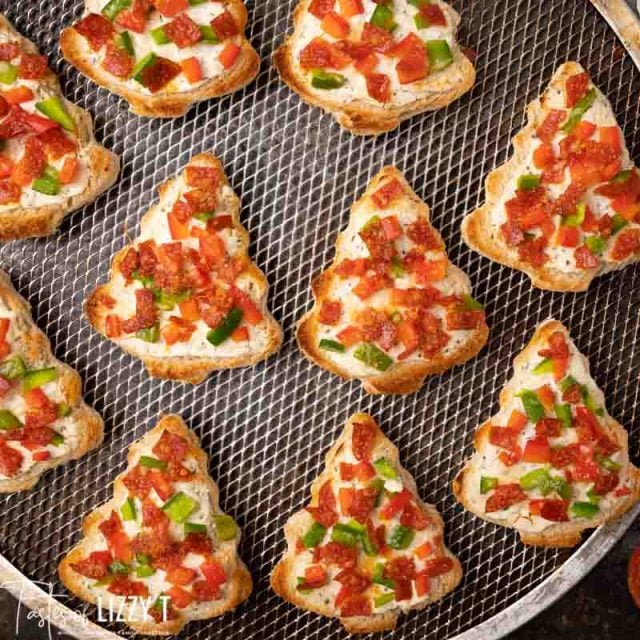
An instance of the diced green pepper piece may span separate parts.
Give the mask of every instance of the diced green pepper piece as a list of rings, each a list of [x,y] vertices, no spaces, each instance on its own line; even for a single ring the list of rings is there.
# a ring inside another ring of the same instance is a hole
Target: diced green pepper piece
[[[622,465],[616,462],[610,458],[602,456],[596,456],[596,460],[600,466],[609,471],[615,472],[619,471],[622,467]]]
[[[450,66],[453,62],[453,57],[448,42],[445,40],[430,40],[425,43],[431,69],[438,71]]]
[[[325,527],[318,522],[314,522],[309,529],[302,538],[302,542],[305,548],[309,549],[317,546],[321,543],[325,536],[327,531]]]
[[[521,399],[526,414],[531,422],[536,423],[545,416],[545,410],[536,393],[533,391],[524,389],[516,395]]]
[[[541,175],[537,174],[524,174],[519,177],[517,181],[517,190],[530,190],[535,188],[539,186],[541,181]]]
[[[415,7],[419,9],[422,7],[427,5],[431,3],[431,0],[408,0],[408,4]]]
[[[405,276],[405,270],[402,259],[397,255],[392,258],[390,267],[391,273],[394,278],[399,278]]]
[[[26,366],[23,359],[19,356],[14,356],[0,364],[0,375],[10,380],[14,380],[23,376],[26,371]]]
[[[138,330],[135,334],[137,338],[150,343],[156,343],[159,339],[160,336],[159,325],[155,324],[151,327]]]
[[[156,289],[153,291],[154,295],[154,301],[159,308],[166,311],[171,311],[176,305],[189,299],[192,295],[191,290],[188,289],[176,294],[172,294],[160,289]]]
[[[144,467],[148,468],[164,470],[167,466],[166,462],[153,457],[142,455],[139,459],[139,464]]]
[[[57,195],[60,191],[61,186],[59,180],[49,177],[44,176],[34,179],[31,186],[34,191],[47,195],[53,196]]]
[[[369,536],[366,530],[361,534],[361,539],[363,550],[366,555],[370,557],[374,557],[378,555],[378,549]]]
[[[579,203],[576,207],[575,212],[564,218],[562,222],[562,226],[574,227],[578,227],[584,222],[586,213],[586,205],[583,203]]]
[[[136,561],[138,564],[145,565],[149,565],[151,562],[151,558],[149,555],[142,553],[136,553]]]
[[[592,253],[599,255],[603,253],[606,247],[606,242],[602,237],[593,235],[585,237],[585,244]]]
[[[461,296],[465,307],[467,310],[476,311],[480,311],[485,309],[484,305],[474,299],[470,294],[464,294]]]
[[[383,494],[385,481],[381,478],[374,478],[368,487],[375,489],[377,494],[375,506],[379,508]]]
[[[56,433],[52,436],[50,444],[54,446],[59,446],[64,443],[64,438],[61,434],[57,433]]]
[[[110,574],[108,574],[108,575],[101,579],[93,583],[93,586],[100,587],[106,586],[110,584],[114,581],[114,575]]]
[[[384,577],[384,563],[377,563],[372,577],[372,582],[386,587],[390,589],[395,589],[395,583],[391,580]]]
[[[498,479],[495,477],[481,476],[480,481],[480,493],[485,494],[494,489],[498,486]]]
[[[127,8],[131,6],[133,0],[110,0],[105,6],[102,10],[102,15],[111,21],[114,21],[117,16],[122,10]]]
[[[392,31],[396,28],[397,24],[394,19],[394,15],[391,8],[383,4],[378,4],[375,9],[370,19],[370,23],[377,27],[388,31]]]
[[[0,61],[0,83],[7,84],[13,84],[18,76],[18,68],[14,65],[8,62],[4,61]]]
[[[131,566],[119,561],[115,561],[109,564],[108,569],[111,574],[117,574],[115,573],[124,574],[129,574],[131,571]]]
[[[572,375],[568,375],[559,382],[560,389],[563,393],[578,383]]]
[[[11,411],[7,410],[0,410],[0,430],[9,430],[22,427],[22,423],[20,421]]]
[[[360,537],[360,532],[348,525],[342,523],[338,523],[332,528],[331,540],[349,547],[355,547]]]
[[[595,401],[589,392],[587,385],[581,385],[581,390],[582,394],[583,402],[586,408],[593,413],[598,415],[602,415],[603,413],[598,407]]]
[[[214,346],[218,346],[228,339],[235,330],[240,324],[242,320],[243,314],[242,310],[238,308],[233,308],[215,329],[210,330],[207,334],[207,340]]]
[[[577,517],[582,518],[586,518],[590,519],[599,513],[600,509],[597,505],[590,502],[583,502],[579,501],[573,503],[570,508],[571,513]]]
[[[215,212],[200,212],[193,214],[193,217],[202,222],[206,222],[211,219],[215,217]]]
[[[36,370],[27,370],[23,376],[23,390],[28,391],[43,386],[48,383],[57,380],[58,376],[57,368],[53,367]]]
[[[572,416],[571,407],[567,402],[563,404],[556,404],[554,407],[554,412],[556,416],[562,423],[564,427],[569,428],[573,427],[573,420]]]
[[[398,550],[403,550],[408,548],[411,544],[415,536],[415,532],[412,530],[402,525],[397,525],[391,533],[388,543],[391,548]]]
[[[562,127],[562,131],[567,134],[570,134],[580,122],[585,114],[593,104],[597,95],[596,89],[594,87],[580,99],[572,109],[566,122]]]
[[[57,407],[57,413],[58,417],[65,417],[69,416],[72,412],[72,407],[65,403],[60,403]]]
[[[601,497],[595,493],[594,494],[593,487],[591,487],[587,492],[587,496],[590,503],[593,504],[598,505],[600,501]]]
[[[142,77],[142,73],[145,69],[153,64],[156,60],[156,53],[151,52],[145,56],[137,62],[132,71],[132,78],[141,84],[143,84]]]
[[[53,120],[59,124],[68,131],[73,132],[77,129],[74,121],[67,111],[64,101],[56,96],[52,96],[36,103],[36,109],[52,120]]]
[[[190,514],[197,508],[198,504],[194,499],[182,492],[178,492],[173,496],[163,505],[162,509],[173,522],[180,524],[184,523]]]
[[[139,282],[146,288],[148,288],[153,285],[154,281],[153,276],[141,276],[137,270],[132,273],[132,279]]]
[[[558,476],[554,477],[549,476],[549,480],[543,483],[540,488],[541,491],[544,496],[548,495],[553,492],[557,493],[559,495],[564,499],[568,499],[572,496],[571,486],[562,478]]]
[[[205,524],[186,522],[184,525],[184,530],[186,534],[193,533],[207,533],[207,528]]]
[[[151,566],[147,565],[143,565],[136,568],[135,572],[137,577],[142,578],[146,578],[151,576],[155,574],[157,570]]]
[[[369,366],[379,371],[385,372],[393,363],[393,359],[373,344],[369,343],[363,343],[357,347],[353,354],[354,357]]]
[[[419,13],[414,16],[414,23],[417,29],[419,30],[428,28],[430,23],[425,15],[421,13]]]
[[[520,477],[519,482],[523,490],[528,491],[541,488],[551,480],[550,474],[546,468],[539,468],[531,471]]]
[[[132,498],[128,498],[122,505],[120,510],[123,520],[128,521],[136,521],[136,511],[135,504]]]
[[[626,170],[622,170],[611,179],[611,182],[619,184],[626,183],[631,176],[632,172],[631,168]]]
[[[195,6],[209,2],[209,0],[188,0],[188,1],[191,6]]]
[[[316,69],[311,72],[311,86],[316,89],[329,90],[337,89],[343,86],[346,81],[346,77],[341,74],[328,72],[320,69]]]
[[[381,458],[373,462],[373,464],[376,470],[385,478],[390,479],[394,479],[398,477],[397,471],[393,465],[387,458]]]
[[[135,52],[132,38],[128,31],[122,31],[116,35],[114,41],[117,48],[125,50],[129,55],[134,56]]]
[[[536,375],[542,375],[552,373],[554,364],[552,358],[545,358],[533,368],[533,373]]]
[[[238,530],[236,523],[231,516],[225,514],[223,515],[217,515],[213,517],[216,530],[217,538],[222,541],[228,541],[236,538]]]
[[[395,600],[395,593],[391,592],[392,593],[386,593],[381,595],[374,598],[374,607],[379,608]]]
[[[163,27],[159,26],[150,31],[150,34],[154,42],[158,45],[164,45],[172,43],[170,39],[167,35]]]
[[[628,221],[624,217],[617,213],[613,215],[612,232],[614,235],[628,225]]]
[[[341,343],[337,341],[329,339],[321,339],[318,346],[322,349],[338,353],[345,353],[345,346]]]
[[[208,25],[199,25],[200,30],[201,34],[201,42],[209,44],[217,44],[221,41],[212,27]]]

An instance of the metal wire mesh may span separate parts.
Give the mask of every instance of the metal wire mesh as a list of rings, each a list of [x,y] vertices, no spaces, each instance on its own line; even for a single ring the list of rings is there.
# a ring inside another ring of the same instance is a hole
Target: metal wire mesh
[[[637,312],[640,301],[640,267],[602,278],[584,295],[560,295],[533,290],[526,277],[477,256],[460,243],[459,225],[464,214],[482,202],[484,175],[508,157],[510,137],[524,124],[524,105],[539,93],[559,62],[578,59],[611,99],[634,156],[640,151],[639,77],[611,32],[587,1],[485,0],[453,1],[463,13],[462,43],[478,51],[478,83],[471,93],[441,112],[416,117],[394,133],[375,139],[356,138],[340,130],[329,116],[308,107],[279,82],[268,58],[287,30],[294,0],[249,1],[249,35],[264,61],[257,81],[234,96],[196,106],[187,117],[173,121],[150,121],[129,115],[125,103],[84,79],[59,58],[59,31],[81,14],[81,0],[0,0],[0,7],[23,34],[36,41],[60,75],[67,96],[94,113],[97,137],[123,158],[120,182],[97,202],[67,218],[59,234],[49,239],[16,242],[0,247],[0,263],[33,306],[34,318],[50,338],[57,355],[79,370],[85,382],[85,397],[106,419],[106,439],[101,450],[46,475],[34,492],[1,497],[0,551],[30,578],[57,584],[56,564],[78,538],[82,516],[110,497],[110,482],[124,468],[126,447],[154,424],[161,411],[182,413],[211,456],[210,470],[222,488],[222,508],[236,516],[244,532],[240,552],[255,577],[256,590],[248,602],[222,619],[190,624],[184,638],[338,638],[342,633],[337,623],[299,611],[281,602],[268,588],[268,573],[284,547],[282,528],[288,515],[306,504],[310,483],[323,466],[323,456],[351,412],[369,410],[399,446],[405,466],[415,475],[421,496],[437,505],[445,520],[449,545],[463,562],[466,577],[456,592],[426,610],[403,617],[396,632],[386,637],[442,639],[471,628],[512,604],[541,582],[568,557],[569,552],[522,547],[514,533],[479,521],[456,506],[448,486],[470,450],[474,428],[495,409],[498,392],[508,377],[511,362],[539,321],[553,315],[567,324],[606,393],[610,412],[631,429],[632,454],[638,462],[640,430],[637,424],[639,354],[632,352],[638,330]],[[280,354],[255,368],[217,373],[197,388],[150,380],[142,365],[90,330],[80,313],[83,299],[106,275],[111,259],[156,196],[155,187],[178,170],[194,153],[211,149],[222,161],[243,203],[242,218],[252,236],[251,254],[272,283],[270,307],[284,326],[286,339]],[[310,303],[310,278],[331,260],[336,233],[347,223],[348,208],[384,164],[396,164],[432,209],[433,221],[446,240],[452,260],[470,274],[477,297],[487,303],[491,337],[485,352],[464,366],[429,380],[420,392],[405,398],[365,397],[358,383],[344,383],[303,360],[295,346],[292,327]]]

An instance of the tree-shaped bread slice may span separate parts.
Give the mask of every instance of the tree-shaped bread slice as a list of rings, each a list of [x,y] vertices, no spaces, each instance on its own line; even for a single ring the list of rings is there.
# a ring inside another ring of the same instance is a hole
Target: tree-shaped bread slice
[[[462,571],[459,561],[444,545],[442,520],[434,507],[420,500],[412,476],[400,465],[398,452],[369,415],[360,413],[350,417],[342,434],[326,456],[326,468],[313,484],[310,506],[292,516],[285,526],[287,550],[272,572],[271,585],[280,596],[298,607],[329,617],[337,617],[349,633],[365,633],[393,629],[401,612],[422,608],[440,599],[455,588],[461,579]]]
[[[591,377],[587,360],[577,349],[564,326],[550,319],[538,327],[531,341],[514,362],[514,375],[501,392],[499,412],[483,424],[475,435],[474,443],[476,451],[454,482],[454,494],[466,508],[482,518],[500,525],[516,529],[525,544],[570,548],[580,541],[582,531],[616,519],[633,506],[640,496],[640,472],[630,463],[626,430],[607,413],[603,394]]]
[[[93,81],[124,98],[135,114],[153,117],[175,117],[183,115],[196,102],[235,92],[253,80],[259,70],[259,57],[243,33],[248,19],[243,0],[87,0],[85,13],[81,20],[62,32],[61,48],[65,58]]]
[[[129,448],[127,470],[115,479],[113,498],[88,515],[83,522],[83,539],[64,557],[59,566],[59,575],[64,585],[78,597],[105,610],[124,612],[125,623],[136,632],[147,635],[176,635],[188,621],[216,617],[236,607],[248,597],[252,590],[251,576],[237,553],[240,532],[234,520],[220,511],[218,487],[208,474],[208,460],[194,433],[189,430],[178,415],[163,417],[154,428]]]
[[[195,383],[204,380],[213,370],[250,365],[266,358],[279,348],[282,338],[281,330],[266,308],[268,285],[263,273],[251,262],[247,254],[249,235],[239,221],[240,202],[227,181],[221,163],[210,154],[199,154],[192,159],[181,174],[160,187],[160,200],[142,218],[140,236],[116,255],[108,284],[98,287],[87,300],[85,310],[92,325],[128,352],[144,361],[151,375]]]
[[[20,35],[0,13],[0,198],[0,241],[53,234],[67,214],[93,201],[116,181],[119,168],[119,159],[97,143],[94,137],[91,117],[86,111],[65,100],[55,74],[48,69],[46,56],[41,56],[33,43]]]
[[[48,339],[37,327],[32,319],[29,305],[15,290],[6,274],[0,271],[0,492],[12,492],[29,489],[34,486],[45,471],[82,456],[102,443],[103,423],[99,415],[82,401],[82,382],[77,372],[55,358],[52,353]]]
[[[620,269],[640,259],[640,176],[630,157],[610,103],[591,81],[586,71],[574,61],[559,66],[543,96],[529,105],[527,126],[513,139],[514,157],[489,175],[486,182],[486,203],[464,219],[462,227],[463,237],[470,247],[496,261],[527,273],[536,287],[561,291],[579,291],[587,289],[593,279],[604,273]]]
[[[418,389],[427,375],[443,371],[474,356],[485,344],[488,334],[483,307],[471,297],[469,279],[462,271],[450,263],[441,237],[430,224],[428,206],[420,200],[397,169],[387,166],[372,180],[363,196],[352,208],[348,227],[338,237],[334,263],[311,283],[316,306],[299,321],[297,335],[299,343],[306,356],[324,368],[343,377],[360,379],[369,393],[409,393]]]
[[[293,15],[294,31],[274,54],[274,62],[283,80],[307,102],[332,113],[341,125],[355,134],[373,135],[394,129],[404,120],[420,113],[445,107],[468,91],[475,83],[475,68],[455,40],[460,17],[453,8],[441,0],[396,0],[384,3],[373,0],[301,0]]]

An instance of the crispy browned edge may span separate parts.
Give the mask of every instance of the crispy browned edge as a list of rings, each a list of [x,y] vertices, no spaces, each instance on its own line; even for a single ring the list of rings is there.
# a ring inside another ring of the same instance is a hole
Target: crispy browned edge
[[[584,68],[578,63],[569,61],[559,66],[543,95],[528,105],[527,112],[527,124],[513,139],[513,155],[511,159],[490,173],[485,181],[486,201],[483,206],[465,217],[461,229],[463,238],[468,246],[485,256],[499,263],[526,273],[536,288],[554,291],[578,292],[587,290],[593,279],[604,273],[621,269],[633,262],[640,261],[640,256],[618,263],[567,273],[547,265],[538,268],[534,267],[514,256],[512,248],[508,247],[501,237],[499,229],[493,228],[489,221],[490,216],[505,189],[517,179],[515,172],[533,141],[535,131],[544,118],[548,93],[551,87],[564,86],[567,78],[572,75],[583,72]]]
[[[579,543],[583,531],[618,519],[640,499],[640,471],[629,462],[630,471],[633,479],[632,492],[626,499],[620,501],[616,509],[609,513],[599,515],[591,520],[589,524],[571,523],[554,524],[539,532],[530,532],[518,531],[523,544],[551,547],[573,547]],[[490,419],[483,423],[474,436],[475,453],[456,477],[452,484],[454,496],[467,510],[488,521],[503,526],[510,526],[498,518],[488,518],[484,512],[474,509],[468,498],[468,494],[464,485],[466,472],[472,464],[474,457],[478,455],[487,444],[491,423]],[[531,340],[522,352],[515,358],[514,365],[526,362],[536,355],[541,343],[545,343],[553,332],[560,331],[569,337],[568,329],[560,322],[549,319],[538,326]],[[606,428],[628,455],[628,435],[624,427],[610,417],[606,423]],[[505,405],[510,401],[508,389],[503,388],[500,395],[500,407]]]
[[[150,374],[155,377],[177,380],[189,383],[199,383],[206,379],[214,370],[249,366],[265,359],[277,351],[281,345],[283,337],[282,330],[267,308],[268,284],[264,273],[251,261],[246,271],[261,289],[262,309],[270,336],[267,347],[263,350],[247,357],[220,358],[194,357],[155,357],[145,356],[133,347],[125,348],[129,353],[143,360]],[[110,295],[110,281],[94,290],[85,301],[85,313],[92,326],[107,338],[104,321],[109,310],[101,301],[103,294]],[[218,170],[224,185],[230,186],[221,162],[210,153],[202,153],[193,157],[186,166],[195,163],[206,163]],[[231,211],[234,227],[241,236],[244,250],[248,250],[249,234],[239,220],[240,206],[239,198],[234,194],[233,207]],[[108,280],[112,280],[112,275],[132,245],[127,245],[115,255]],[[160,199],[168,191],[173,178],[159,186]]]
[[[448,356],[439,356],[427,362],[395,364],[390,372],[371,376],[361,380],[366,391],[373,394],[408,394],[418,390],[427,376],[442,372],[475,356],[486,345],[489,329],[484,322],[457,351]],[[301,350],[308,359],[325,369],[346,379],[354,378],[347,369],[341,369],[328,360],[318,347],[317,332],[318,325],[317,314],[324,297],[328,294],[333,269],[336,263],[335,258],[333,263],[312,281],[312,291],[314,299],[314,307],[297,322],[297,339]],[[395,178],[401,182],[404,192],[404,196],[408,198],[417,215],[423,215],[430,224],[429,208],[414,192],[400,171],[394,167],[387,165],[371,181],[363,195],[356,204],[369,197],[385,182]],[[450,263],[450,269],[461,271],[456,267]],[[436,229],[437,237],[441,238]]]
[[[145,635],[168,635],[177,634],[191,619],[206,619],[219,616],[235,608],[250,596],[253,588],[252,578],[246,566],[237,554],[237,543],[241,537],[239,532],[233,554],[237,563],[234,573],[229,582],[228,594],[225,600],[212,603],[196,618],[181,616],[174,620],[158,623],[152,621],[144,622],[127,622],[128,626],[138,633]],[[59,564],[58,569],[60,579],[67,589],[81,599],[95,605],[97,600],[91,590],[86,588],[76,572],[70,566],[84,557],[84,544],[87,539],[99,534],[98,525],[107,518],[116,505],[113,498],[88,514],[83,521],[82,528],[83,540],[69,551]],[[167,430],[186,439],[190,445],[190,452],[196,459],[199,468],[193,481],[209,485],[211,501],[215,512],[220,512],[218,486],[208,474],[208,456],[200,447],[199,439],[185,424],[179,415],[166,415],[160,419],[156,426],[129,447],[128,464],[130,465],[136,449],[141,446],[142,441],[157,433]],[[114,480],[114,494],[120,489],[126,492],[121,475]]]
[[[65,107],[76,122],[78,140],[82,148],[87,150],[89,178],[87,186],[84,191],[69,198],[63,204],[55,204],[33,208],[19,206],[0,213],[0,241],[5,241],[29,237],[41,237],[54,233],[66,215],[79,208],[93,201],[103,192],[113,186],[119,173],[119,157],[95,142],[91,114],[65,99]],[[16,40],[24,51],[36,54],[39,52],[35,44],[17,32],[8,20],[0,12],[0,31],[8,32],[11,38]],[[64,99],[58,80],[54,73],[48,69],[46,76],[41,82]]]
[[[140,116],[156,118],[170,118],[183,116],[195,103],[235,92],[250,83],[257,75],[261,59],[243,34],[241,52],[235,67],[231,73],[208,80],[195,89],[178,93],[159,92],[151,95],[129,89],[126,85],[107,72],[93,64],[90,55],[87,51],[84,38],[71,26],[62,31],[60,44],[63,55],[67,61],[97,84],[122,97],[129,103],[132,112]],[[241,33],[244,33],[248,17],[246,8],[242,0],[225,0],[228,9],[235,19]]]
[[[56,359],[52,353],[49,341],[45,335],[35,324],[32,318],[29,304],[15,290],[7,274],[0,270],[0,302],[8,307],[15,315],[14,321],[20,333],[20,348],[31,365],[53,367],[58,371],[61,390],[68,405],[73,408],[73,414],[78,426],[80,439],[77,447],[64,456],[37,463],[26,473],[7,480],[0,480],[0,493],[28,490],[36,484],[43,473],[70,460],[78,459],[101,444],[103,436],[103,422],[99,414],[85,404],[82,398],[82,382],[78,373],[72,368]]]
[[[302,510],[290,517],[284,527],[287,549],[271,573],[270,583],[272,588],[280,597],[299,608],[305,609],[327,617],[337,617],[350,634],[378,632],[395,628],[400,611],[345,618],[340,618],[335,608],[328,605],[311,607],[302,594],[290,586],[292,566],[295,557],[296,541],[305,531],[300,528],[306,522],[298,522],[306,512]],[[440,515],[434,506],[420,500],[414,479],[400,464],[399,454],[396,446],[388,440],[374,419],[366,413],[356,413],[349,418],[342,433],[325,457],[325,469],[316,479],[311,488],[311,504],[317,504],[318,496],[321,487],[330,476],[329,471],[344,444],[351,438],[354,423],[370,423],[377,431],[377,437],[386,440],[392,463],[398,467],[404,486],[408,487],[416,497],[418,504],[437,525],[444,535],[444,524]],[[457,587],[462,577],[462,565],[443,543],[444,552],[454,563],[453,569],[438,579],[437,586],[431,591],[427,600],[411,608],[419,610],[440,599]]]
[[[329,98],[323,99],[310,90],[307,79],[296,70],[292,55],[292,44],[308,10],[311,0],[301,0],[293,14],[293,32],[273,54],[273,62],[282,80],[308,104],[319,107],[334,115],[339,124],[355,135],[378,135],[396,129],[401,122],[420,113],[445,107],[471,89],[475,82],[476,74],[475,67],[458,47],[454,52],[455,60],[448,73],[458,68],[462,79],[461,83],[447,83],[440,75],[423,81],[429,94],[409,105],[395,106],[391,104],[384,106],[372,106],[363,100],[354,100],[348,103]]]

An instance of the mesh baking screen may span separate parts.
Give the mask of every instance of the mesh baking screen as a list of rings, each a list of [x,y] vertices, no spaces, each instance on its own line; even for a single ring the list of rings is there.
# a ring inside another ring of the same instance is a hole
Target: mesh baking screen
[[[634,353],[640,300],[640,267],[598,279],[587,294],[563,295],[532,290],[528,278],[477,256],[460,242],[461,217],[483,201],[483,177],[508,157],[510,137],[524,124],[524,105],[540,92],[558,64],[568,59],[580,60],[612,102],[634,157],[640,152],[639,75],[611,32],[586,0],[477,0],[452,3],[464,13],[460,42],[479,52],[477,85],[466,97],[442,111],[413,118],[396,132],[374,139],[353,137],[339,128],[331,117],[307,106],[280,83],[268,59],[288,28],[294,0],[249,1],[249,35],[264,61],[257,81],[233,96],[198,105],[184,119],[151,121],[130,115],[124,102],[92,84],[60,60],[58,33],[82,13],[81,0],[0,0],[0,7],[23,34],[36,41],[60,75],[67,97],[93,112],[97,137],[123,158],[120,182],[93,204],[66,219],[59,234],[48,239],[16,242],[0,246],[0,263],[32,305],[35,319],[51,340],[57,355],[82,373],[86,398],[106,419],[106,442],[97,452],[46,475],[33,492],[1,497],[0,551],[30,578],[55,583],[57,561],[78,538],[82,516],[111,496],[110,482],[124,469],[126,447],[151,427],[162,412],[180,412],[199,436],[211,457],[210,470],[221,486],[223,508],[236,516],[244,532],[240,550],[257,583],[253,596],[233,614],[188,626],[184,638],[337,638],[343,634],[337,622],[310,615],[281,602],[268,588],[268,574],[284,547],[282,528],[287,517],[306,503],[310,484],[323,465],[323,456],[352,412],[369,410],[399,447],[404,464],[415,477],[422,497],[436,504],[445,519],[448,544],[464,563],[465,579],[454,593],[422,612],[403,616],[393,637],[442,639],[470,629],[521,598],[558,568],[571,552],[524,548],[514,533],[480,521],[455,504],[449,484],[471,449],[473,429],[496,409],[497,395],[510,374],[511,361],[540,321],[552,315],[567,324],[609,399],[609,411],[631,429],[632,454],[638,462],[640,429],[637,425],[639,352]],[[220,157],[243,204],[242,219],[252,235],[251,254],[271,282],[270,306],[286,333],[281,353],[255,368],[217,373],[196,388],[149,379],[142,365],[90,330],[81,313],[82,300],[107,273],[112,256],[136,230],[139,219],[156,196],[156,186],[178,170],[193,154],[209,149]],[[310,305],[310,278],[332,259],[335,236],[348,220],[348,208],[384,164],[396,164],[432,208],[433,222],[446,240],[452,260],[470,275],[476,296],[487,304],[491,338],[482,355],[455,370],[429,379],[420,392],[407,397],[368,397],[357,382],[345,383],[303,360],[292,335],[295,322]]]

